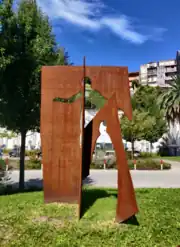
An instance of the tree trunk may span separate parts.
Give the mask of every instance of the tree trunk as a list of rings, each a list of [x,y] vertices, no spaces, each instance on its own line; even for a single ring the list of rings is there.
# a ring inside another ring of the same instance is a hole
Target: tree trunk
[[[19,184],[19,190],[22,191],[24,190],[24,169],[25,165],[24,167],[25,159],[25,147],[26,135],[26,131],[24,130],[22,131],[21,132],[21,141],[20,156],[20,169]]]
[[[150,141],[150,152],[152,155],[152,149],[153,145]]]
[[[132,147],[132,161],[134,158],[134,140],[131,141]]]

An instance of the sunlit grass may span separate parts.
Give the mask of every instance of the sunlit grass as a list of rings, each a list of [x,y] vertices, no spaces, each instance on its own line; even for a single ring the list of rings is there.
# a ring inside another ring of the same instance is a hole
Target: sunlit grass
[[[81,247],[85,246],[100,247],[108,246],[113,247],[135,247],[166,247],[177,246],[180,242],[180,189],[140,189],[136,190],[136,194],[140,213],[136,216],[140,226],[128,224],[118,224],[114,221],[116,206],[116,195],[117,191],[114,189],[100,189],[86,188],[83,193],[83,207],[85,211],[83,218],[79,221],[77,219],[77,205],[71,205],[52,203],[54,204],[43,204],[43,192],[35,192],[2,196],[0,198],[0,246],[12,246],[16,247],[20,246],[49,247],[53,246],[72,247]]]

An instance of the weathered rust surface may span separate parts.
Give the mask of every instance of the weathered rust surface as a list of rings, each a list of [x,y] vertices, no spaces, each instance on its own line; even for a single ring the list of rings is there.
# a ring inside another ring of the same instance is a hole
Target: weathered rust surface
[[[95,146],[95,143],[99,135],[99,123],[106,119],[107,124],[107,131],[110,136],[116,152],[118,171],[118,199],[116,217],[117,222],[122,222],[138,212],[133,186],[127,163],[121,135],[120,125],[118,117],[118,108],[120,108],[130,120],[132,117],[132,110],[130,96],[128,77],[128,71],[127,67],[86,67],[86,74],[84,74],[84,68],[79,66],[55,66],[51,67],[43,67],[42,72],[42,86],[41,115],[41,135],[43,159],[44,195],[46,202],[60,201],[61,202],[77,202],[79,205],[79,217],[81,214],[81,196],[82,172],[85,178],[89,173],[90,160]],[[71,104],[57,102],[53,102],[54,97],[69,98],[81,90],[83,91],[82,81],[85,75],[91,79],[92,83],[92,88],[98,91],[108,100],[106,104],[95,117],[84,132],[82,127],[83,121],[80,124],[80,119],[83,119],[84,110],[83,103],[83,98]],[[83,161],[83,170],[82,167],[82,149],[85,154]],[[80,135],[83,141],[84,150],[80,143]]]
[[[81,90],[81,84],[83,77],[82,68],[73,69],[73,74],[70,69],[67,75],[64,71],[64,67],[55,67],[42,67],[41,112],[41,132],[43,172],[44,194],[45,202],[75,202],[79,203],[81,190],[81,170],[82,164],[80,140],[80,134],[81,128],[80,124],[82,99],[81,99],[71,104],[67,103],[53,102],[53,99],[57,97],[68,98]]]
[[[93,130],[91,156],[95,146],[96,141],[100,134],[99,131],[99,126],[102,121],[105,120],[107,125],[107,132],[109,135],[113,144],[116,154],[116,161],[118,169],[118,176],[117,180],[118,186],[118,197],[116,213],[116,222],[122,222],[126,220],[137,213],[138,211],[134,190],[130,174],[122,141],[122,137],[118,115],[118,110],[115,92],[107,103],[97,114],[93,120]]]
[[[80,137],[80,125],[81,103],[81,99],[72,104],[69,104],[57,102],[53,102],[53,117],[52,126],[53,124],[52,133],[52,170],[52,199],[57,200],[57,198],[60,198],[61,202],[79,202],[79,191],[81,187],[81,178],[80,180],[79,175],[81,168],[81,160]],[[70,123],[74,123],[73,125]]]
[[[86,76],[88,76],[91,80],[91,85],[92,89],[99,91],[107,100],[111,97],[114,92],[116,92],[115,97],[116,95],[117,106],[119,110],[120,108],[131,121],[132,117],[132,108],[131,104],[130,95],[128,75],[128,68],[126,67],[110,67],[102,66],[104,67],[89,66],[91,67],[86,67]],[[94,149],[94,145],[93,148],[91,141],[94,135],[94,131],[92,135],[92,122],[91,124],[89,123],[86,127],[84,133],[86,141],[85,151],[87,155],[83,162],[83,178],[84,178],[89,175],[90,164],[92,156],[90,158],[88,155],[90,151],[88,150],[92,147],[92,151],[93,153]],[[97,131],[98,135],[96,139],[97,139],[99,135],[99,127]]]
[[[107,100],[111,97],[114,92],[116,93],[117,106],[122,110],[129,119],[130,121],[132,118],[132,107],[131,105],[130,94],[128,76],[128,68],[126,67],[108,67],[104,66],[100,67],[95,67],[91,66],[93,67],[87,67],[86,70],[86,74],[91,80],[91,85],[92,89],[99,91],[103,97],[104,96]]]

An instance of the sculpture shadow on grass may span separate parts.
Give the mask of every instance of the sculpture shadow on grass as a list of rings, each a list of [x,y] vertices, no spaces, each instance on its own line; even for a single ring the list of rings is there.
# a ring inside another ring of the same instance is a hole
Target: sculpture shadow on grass
[[[1,181],[0,186],[0,195],[9,195],[19,193],[34,192],[39,191],[43,191],[43,179],[36,178],[32,179],[30,179],[24,182],[24,191],[20,191],[19,188],[19,184],[18,182],[14,182],[10,180],[10,178],[6,181],[8,182],[2,183]],[[92,185],[94,184],[94,180],[89,177],[91,176],[88,176],[83,182],[84,185]]]
[[[103,198],[113,197],[117,198],[117,191],[112,189],[112,190],[100,189],[96,188],[88,189],[84,188],[82,192],[82,203],[81,214],[81,218],[83,217],[86,212],[91,208],[96,201],[97,200]],[[127,224],[139,226],[139,223],[136,217],[137,216],[133,216],[127,220],[121,223]]]
[[[5,184],[1,184],[0,189],[0,196],[3,195],[10,195],[20,193],[35,192],[44,190],[43,189],[43,180],[41,179],[28,179],[24,184],[24,190],[22,191],[19,190],[19,183],[11,181]]]
[[[81,219],[85,213],[91,208],[96,201],[97,200],[103,198],[113,197],[117,198],[117,190],[115,189],[103,189],[93,188],[87,189],[87,187],[84,187],[82,191],[82,202]],[[33,192],[42,191],[43,189],[43,180],[41,179],[31,179],[25,182],[25,188],[23,192],[25,193],[29,192]],[[10,195],[18,193],[23,193],[21,192],[20,192],[18,187],[19,183],[13,183],[13,182],[8,184],[6,188],[4,190],[0,190],[0,196],[3,195]],[[134,225],[138,226],[140,224],[137,220],[136,216],[132,216],[132,217],[121,223]],[[90,186],[95,182],[88,176],[85,180],[84,182],[85,186]]]

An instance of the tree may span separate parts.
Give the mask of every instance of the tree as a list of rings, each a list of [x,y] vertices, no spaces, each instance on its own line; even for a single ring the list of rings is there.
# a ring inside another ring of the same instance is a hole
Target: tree
[[[0,132],[0,138],[6,138],[10,139],[16,137],[17,135],[17,134],[11,131],[7,131],[6,129],[2,130]]]
[[[133,109],[137,109],[141,111],[146,111],[150,113],[151,115],[155,115],[155,114],[160,112],[161,110],[158,104],[158,98],[161,94],[162,93],[162,89],[159,87],[154,87],[146,85],[147,86],[142,86],[138,87],[134,95],[133,96],[133,101],[132,106],[133,104]]]
[[[140,88],[141,85],[140,84],[139,80],[135,79],[137,80],[133,80],[131,83],[131,85],[134,91],[135,91],[139,88]]]
[[[20,168],[20,173],[19,186],[22,191],[24,188],[24,171],[25,141],[27,131],[39,129],[40,121],[40,77],[41,67],[44,65],[68,64],[68,59],[67,54],[58,47],[55,41],[55,37],[52,33],[52,29],[47,18],[37,6],[35,0],[21,0],[15,13],[12,8],[13,0],[2,0],[0,7],[0,21],[1,25],[0,34],[0,98],[0,122],[2,126],[17,133],[21,134]]]
[[[151,128],[147,128],[146,127],[147,131],[144,135],[144,139],[150,142],[152,147],[152,143],[158,141],[162,136],[162,135],[166,133],[168,129],[166,120],[164,116],[164,110],[160,108],[160,106],[158,102],[158,99],[162,93],[162,89],[158,87],[142,86],[138,88],[132,99],[132,101],[133,109],[137,109],[141,112],[147,112],[149,117],[149,124]]]
[[[137,140],[142,140],[144,137],[144,132],[147,132],[148,124],[150,121],[150,117],[149,117],[147,112],[139,112],[138,110],[134,110],[133,113],[133,117],[132,121],[129,121],[127,117],[124,114],[120,121],[121,123],[121,129],[123,138],[127,141],[131,142],[132,146],[132,159],[134,156],[134,150],[135,152],[134,146],[134,142]]]
[[[167,131],[167,126],[165,120],[164,121],[163,116],[159,116],[159,119],[157,119],[157,116],[152,116],[148,115],[148,118],[146,122],[145,120],[144,127],[145,130],[143,134],[143,139],[150,142],[150,146],[152,151],[152,145],[153,143],[158,141]]]
[[[123,135],[126,140],[132,142],[132,150],[134,147],[134,140],[144,140],[149,141],[152,148],[152,143],[157,141],[161,138],[163,134],[167,132],[167,125],[163,110],[161,110],[158,104],[158,96],[162,93],[160,88],[156,88],[148,86],[139,86],[134,94],[132,98],[133,118],[132,124],[128,119],[124,117],[123,118],[121,123]]]
[[[6,144],[6,148],[8,145],[8,140],[13,138],[17,137],[17,134],[11,131],[9,131],[5,129],[1,130],[0,131],[0,138],[7,138]]]
[[[166,118],[169,124],[174,124],[176,121],[180,123],[180,75],[176,75],[178,76],[174,77],[173,83],[170,83],[170,87],[167,89],[160,95],[159,100],[160,107],[164,110]]]

